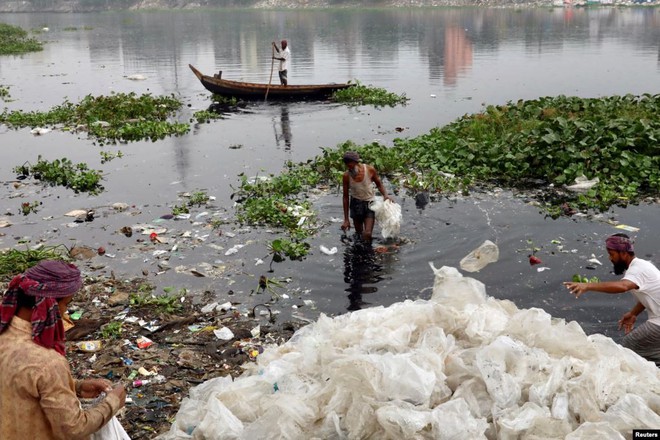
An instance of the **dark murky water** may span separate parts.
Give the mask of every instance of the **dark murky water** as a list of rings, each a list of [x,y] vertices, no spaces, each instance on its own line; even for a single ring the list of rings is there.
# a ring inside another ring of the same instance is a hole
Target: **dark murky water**
[[[0,85],[9,86],[13,101],[4,104],[10,109],[44,110],[67,99],[75,102],[84,96],[126,92],[179,95],[194,110],[208,107],[210,97],[187,67],[191,63],[207,74],[221,69],[225,78],[267,83],[270,71],[270,41],[288,38],[293,56],[291,83],[343,82],[352,78],[410,96],[410,105],[392,109],[350,108],[322,103],[256,103],[215,123],[198,125],[185,137],[104,147],[108,151],[121,150],[125,157],[101,165],[100,147],[70,133],[52,132],[40,137],[0,126],[0,178],[5,184],[0,194],[4,209],[15,214],[22,201],[43,200],[39,214],[10,217],[14,225],[1,231],[0,247],[23,246],[19,241],[105,246],[112,257],[95,257],[91,268],[124,277],[140,275],[144,269],[156,285],[215,291],[220,297],[252,306],[268,296],[247,296],[261,274],[292,280],[279,307],[285,317],[292,312],[311,318],[322,312],[333,314],[368,306],[385,305],[408,298],[428,297],[433,279],[428,264],[457,266],[461,258],[488,238],[500,245],[500,261],[473,275],[484,282],[490,295],[515,301],[521,307],[541,307],[560,317],[579,320],[587,331],[616,335],[614,322],[632,304],[632,298],[589,295],[576,302],[559,284],[576,273],[609,279],[609,265],[601,247],[602,237],[617,230],[605,222],[610,216],[638,228],[638,254],[653,258],[657,245],[658,206],[643,206],[613,211],[598,219],[546,219],[534,207],[505,192],[434,202],[419,210],[414,199],[400,193],[397,198],[404,208],[403,236],[410,241],[394,254],[353,255],[332,218],[341,218],[341,203],[336,189],[318,198],[317,206],[328,225],[313,242],[313,253],[302,263],[278,263],[269,274],[266,243],[276,236],[269,232],[226,227],[221,234],[203,226],[210,216],[230,217],[233,212],[230,195],[240,173],[254,174],[279,171],[286,160],[303,161],[345,140],[389,143],[394,137],[415,136],[489,104],[560,94],[590,96],[631,93],[657,93],[660,82],[660,10],[656,8],[602,9],[334,11],[271,12],[261,11],[101,13],[97,14],[0,14],[0,21],[32,29],[49,28],[39,36],[49,42],[42,53],[0,58]],[[106,172],[105,192],[95,197],[30,186],[14,190],[12,167],[36,159],[39,154],[50,160],[64,156]],[[170,212],[181,192],[203,189],[217,198],[212,209],[192,211],[192,221],[161,221],[159,217]],[[143,223],[166,228],[170,244],[143,244],[116,232],[120,227]],[[92,223],[74,224],[63,214],[73,209],[96,208],[97,218]],[[527,263],[528,241],[532,239],[547,270],[541,272]],[[584,269],[592,253],[605,265],[594,270]],[[109,206],[116,201],[135,206],[120,214]],[[321,244],[339,249],[331,257],[318,251]],[[189,275],[192,267],[210,275],[202,279]],[[246,244],[233,255],[224,255],[235,244]],[[130,81],[127,76],[145,75],[144,81]],[[169,256],[169,271],[162,263]]]

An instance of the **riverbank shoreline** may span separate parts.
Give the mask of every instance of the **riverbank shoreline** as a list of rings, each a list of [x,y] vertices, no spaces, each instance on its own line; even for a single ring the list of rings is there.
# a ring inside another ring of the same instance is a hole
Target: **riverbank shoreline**
[[[280,10],[351,9],[371,9],[468,8],[472,7],[489,8],[596,7],[660,6],[660,0],[647,1],[607,0],[596,2],[592,0],[479,0],[387,0],[380,2],[359,3],[351,0],[339,3],[328,0],[256,0],[251,3],[239,2],[228,0],[221,5],[216,2],[206,1],[166,0],[140,0],[124,2],[100,2],[96,3],[63,0],[37,4],[24,0],[22,1],[8,1],[0,4],[0,13],[28,13],[43,12],[66,13],[84,13],[129,10],[134,11],[180,10],[187,11],[191,10],[246,9]]]

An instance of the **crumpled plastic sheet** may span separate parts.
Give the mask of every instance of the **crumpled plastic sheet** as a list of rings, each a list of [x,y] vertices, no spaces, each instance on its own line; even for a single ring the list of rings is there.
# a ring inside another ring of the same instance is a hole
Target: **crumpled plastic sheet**
[[[285,345],[268,347],[242,376],[233,380],[228,377],[213,379],[197,386],[184,401],[170,430],[159,439],[344,439],[367,438],[390,439],[507,439],[530,438],[559,439],[628,439],[633,429],[657,429],[660,425],[660,373],[656,366],[600,334],[587,336],[577,323],[554,318],[539,308],[519,309],[512,302],[488,297],[484,285],[450,267],[434,269],[435,277],[432,299],[407,301],[388,306],[365,309],[332,318],[323,315],[315,322],[299,330]]]

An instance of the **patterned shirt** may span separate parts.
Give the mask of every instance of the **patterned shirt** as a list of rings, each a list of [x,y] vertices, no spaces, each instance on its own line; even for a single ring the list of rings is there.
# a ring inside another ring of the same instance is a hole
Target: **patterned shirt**
[[[69,440],[86,439],[108,422],[120,408],[119,398],[111,394],[96,406],[87,410],[82,410],[76,394],[76,384],[71,375],[69,365],[65,357],[52,350],[41,347],[31,340],[31,323],[15,316],[9,326],[0,336],[0,439],[20,439],[43,440],[65,439]]]

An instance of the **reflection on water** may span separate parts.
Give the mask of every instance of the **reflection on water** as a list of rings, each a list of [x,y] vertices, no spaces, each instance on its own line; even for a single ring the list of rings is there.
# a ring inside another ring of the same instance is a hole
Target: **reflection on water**
[[[267,83],[272,64],[270,43],[275,35],[289,38],[292,52],[291,81],[295,83],[342,82],[353,78],[381,83],[396,83],[413,75],[418,82],[422,71],[431,83],[454,87],[486,56],[497,56],[509,47],[515,49],[508,57],[518,57],[520,48],[534,56],[568,50],[570,44],[590,46],[592,55],[622,54],[623,48],[606,48],[608,41],[621,43],[631,52],[656,57],[660,40],[660,26],[655,8],[619,9],[533,9],[522,11],[483,9],[399,11],[227,11],[139,13],[119,12],[97,14],[0,14],[1,20],[30,29],[48,24],[52,31],[41,38],[53,40],[42,57],[59,48],[65,48],[60,57],[86,60],[72,65],[70,74],[80,81],[82,76],[104,81],[113,66],[120,65],[121,75],[139,72],[156,77],[165,92],[178,92],[186,83],[194,81],[186,66],[190,61],[206,72],[224,71],[227,79]],[[64,27],[83,24],[94,29],[89,32],[61,32]],[[3,61],[0,73],[6,77],[8,72]],[[552,73],[538,70],[538,76]]]
[[[445,69],[444,84],[450,86],[456,84],[458,76],[468,71],[472,65],[473,56],[472,49],[472,43],[466,34],[466,30],[452,25],[445,28],[445,42],[444,46],[445,64]]]
[[[371,244],[366,244],[357,238],[352,242],[344,236],[341,240],[349,244],[345,247],[344,254],[344,282],[349,285],[345,290],[348,294],[349,304],[347,308],[348,311],[358,310],[371,304],[362,296],[376,293],[378,289],[374,284],[382,280],[383,267],[379,260],[379,255],[374,250]]]
[[[388,239],[374,248],[374,243],[364,243],[356,233],[351,239],[343,234],[341,240],[345,245],[343,258],[344,264],[344,282],[349,285],[344,289],[348,294],[349,305],[346,310],[351,311],[358,310],[371,305],[381,303],[383,299],[371,294],[378,292],[377,284],[385,280],[392,280],[391,275],[396,272],[397,260],[396,254],[400,248],[394,239]],[[364,295],[369,295],[365,299]]]
[[[290,124],[289,111],[289,103],[282,103],[280,104],[279,128],[275,128],[275,140],[278,147],[280,146],[283,141],[285,151],[290,151],[292,142],[292,136]]]

